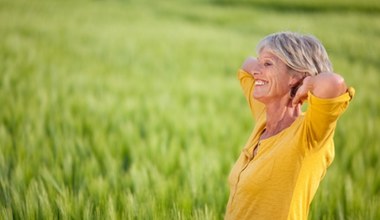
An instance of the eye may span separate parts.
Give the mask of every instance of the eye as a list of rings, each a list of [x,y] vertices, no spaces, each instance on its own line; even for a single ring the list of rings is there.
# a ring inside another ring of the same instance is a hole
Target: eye
[[[264,66],[266,66],[267,67],[272,65],[272,63],[270,62],[264,62]]]

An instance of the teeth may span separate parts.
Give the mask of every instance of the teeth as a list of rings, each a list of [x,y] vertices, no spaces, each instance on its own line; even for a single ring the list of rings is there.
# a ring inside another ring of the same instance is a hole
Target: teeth
[[[255,85],[263,85],[267,84],[267,82],[260,80],[256,80],[255,83]]]

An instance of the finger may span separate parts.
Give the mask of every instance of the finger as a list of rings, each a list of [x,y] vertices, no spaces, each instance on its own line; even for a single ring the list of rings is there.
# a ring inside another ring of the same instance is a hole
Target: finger
[[[293,104],[303,103],[308,97],[308,93],[310,89],[310,82],[312,78],[309,76],[302,78],[302,83],[300,87],[298,89],[293,99]]]
[[[295,105],[297,105],[299,103],[299,99],[300,99],[298,94],[296,94],[292,100],[292,104]]]
[[[292,101],[293,103],[293,105],[300,104],[298,103],[302,104],[303,102],[307,97],[307,92],[305,91],[305,87],[303,86],[301,86],[296,93]]]

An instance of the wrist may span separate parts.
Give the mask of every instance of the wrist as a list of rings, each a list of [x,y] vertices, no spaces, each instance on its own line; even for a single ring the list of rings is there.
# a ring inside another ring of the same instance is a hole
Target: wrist
[[[313,91],[315,82],[315,76],[308,76],[306,77],[305,77],[303,81],[303,85],[304,85],[307,91]]]

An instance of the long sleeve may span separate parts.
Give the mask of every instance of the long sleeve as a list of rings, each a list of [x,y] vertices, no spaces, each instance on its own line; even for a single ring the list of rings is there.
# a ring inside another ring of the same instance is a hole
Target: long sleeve
[[[319,143],[323,142],[328,136],[333,135],[334,129],[336,127],[336,123],[339,117],[347,108],[349,103],[354,95],[355,91],[351,86],[347,91],[347,92],[340,96],[330,99],[322,99],[315,96],[309,91],[308,98],[308,108],[306,112],[306,117],[308,136],[311,149],[312,148],[318,147]]]
[[[248,73],[241,69],[239,69],[238,74],[238,78],[240,82],[245,97],[249,105],[252,115],[256,122],[261,115],[261,114],[265,114],[265,107],[264,105],[253,98],[254,83],[255,81],[253,77]]]

